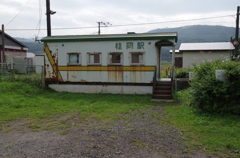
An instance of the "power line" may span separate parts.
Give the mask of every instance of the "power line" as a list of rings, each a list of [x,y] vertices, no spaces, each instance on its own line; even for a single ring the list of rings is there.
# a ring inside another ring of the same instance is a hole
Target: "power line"
[[[36,27],[35,38],[35,40],[37,40],[41,29],[42,13],[42,9],[43,1],[41,0],[39,0],[39,19],[38,23]]]
[[[18,17],[26,6],[29,2],[31,0],[28,0],[28,1],[23,7],[17,15],[5,26],[7,26]]]
[[[131,24],[121,25],[107,26],[110,27],[114,27],[123,26],[127,26],[142,25],[149,25],[154,24],[167,23],[182,22],[189,21],[204,20],[211,19],[220,18],[232,16],[233,15],[227,15],[225,16],[212,17],[206,18],[201,18],[195,19],[181,20],[170,21],[160,22],[146,23]]]
[[[235,15],[226,15],[224,16],[211,17],[203,18],[190,19],[184,20],[178,20],[170,21],[160,22],[144,23],[129,24],[119,25],[112,25],[107,27],[121,27],[130,26],[145,25],[151,25],[155,24],[168,23],[183,22],[190,21],[205,20],[210,19],[222,18],[227,17],[231,17]],[[85,29],[96,28],[96,26],[92,26],[88,27],[79,27],[63,28],[52,28],[52,30],[62,30],[77,29]],[[35,29],[7,29],[5,30],[12,31],[26,31],[37,30]],[[39,27],[39,30],[48,30],[46,29],[40,29]]]

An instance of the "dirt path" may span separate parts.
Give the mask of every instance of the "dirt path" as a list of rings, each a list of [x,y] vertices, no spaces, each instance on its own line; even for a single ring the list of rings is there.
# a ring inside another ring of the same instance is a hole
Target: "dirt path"
[[[213,157],[197,151],[190,151],[183,143],[185,138],[177,130],[166,123],[167,122],[162,121],[164,117],[163,112],[163,107],[159,106],[155,108],[144,110],[135,111],[130,114],[124,115],[124,119],[111,122],[102,122],[95,120],[89,122],[85,122],[84,125],[76,127],[72,127],[64,131],[48,131],[34,132],[26,127],[20,130],[13,130],[7,133],[0,132],[0,158],[13,158],[17,157],[22,158],[26,157],[29,158],[49,158],[53,157],[62,158],[108,158],[106,157],[115,158],[121,157],[132,158],[162,158],[167,157],[186,158],[195,157],[203,158],[205,157],[209,158]],[[74,123],[80,120],[72,119],[69,122]]]

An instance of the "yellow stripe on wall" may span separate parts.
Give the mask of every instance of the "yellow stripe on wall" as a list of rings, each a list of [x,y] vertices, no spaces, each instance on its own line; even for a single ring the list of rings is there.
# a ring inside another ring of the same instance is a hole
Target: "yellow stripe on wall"
[[[58,66],[58,70],[61,71],[154,71],[155,67],[156,66]]]

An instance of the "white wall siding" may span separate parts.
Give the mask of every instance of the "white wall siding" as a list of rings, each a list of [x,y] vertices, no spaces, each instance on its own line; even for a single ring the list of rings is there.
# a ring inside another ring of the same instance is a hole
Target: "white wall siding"
[[[191,68],[193,67],[193,63],[197,63],[195,64],[198,65],[206,60],[207,61],[212,61],[217,59],[230,60],[230,51],[197,51],[195,52],[183,52],[183,68]]]
[[[63,82],[106,82],[129,83],[151,83],[153,76],[153,68],[157,63],[157,50],[154,43],[158,40],[136,40],[134,41],[110,41],[88,42],[67,42],[47,43],[49,49],[57,66],[64,67],[64,70],[59,69]],[[122,65],[115,65],[115,67],[126,67],[125,70],[108,70],[109,66],[109,52],[122,52]],[[105,67],[104,70],[84,70],[80,68],[88,69],[89,65],[88,64],[88,53],[93,53],[95,52],[101,53],[101,65],[92,65],[101,69],[100,67]],[[79,66],[73,65],[71,68],[79,67],[79,69],[75,71],[71,70],[72,69],[67,70],[69,66],[68,63],[68,53],[80,53],[80,58],[81,62]],[[131,61],[131,52],[142,52],[144,57],[144,64],[140,66],[141,65],[132,66]],[[57,77],[50,73],[54,70],[47,66],[45,69],[47,78]],[[126,49],[127,42],[133,42],[133,49]],[[141,70],[141,66],[144,67],[148,66],[152,69],[151,71],[145,70],[146,69]],[[121,43],[121,49],[116,49],[116,44]],[[138,42],[144,43],[143,47],[138,47]],[[47,60],[45,60],[47,65],[51,65],[51,63]],[[46,55],[45,59],[48,59]]]

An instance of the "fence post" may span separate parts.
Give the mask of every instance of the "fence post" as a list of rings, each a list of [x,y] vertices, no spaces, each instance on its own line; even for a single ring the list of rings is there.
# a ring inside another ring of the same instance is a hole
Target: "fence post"
[[[12,73],[12,81],[14,81],[14,63],[12,63],[12,67],[13,66],[11,71]]]
[[[42,83],[43,87],[45,87],[44,74],[44,66],[41,66],[42,69],[41,74]]]
[[[1,79],[2,72],[1,67],[2,67],[0,62],[0,81],[2,78]]]

